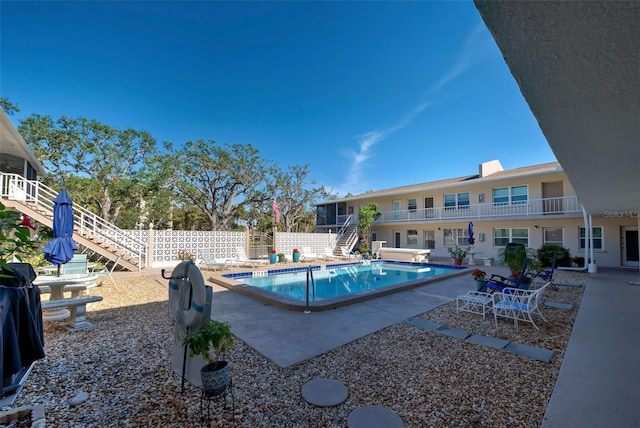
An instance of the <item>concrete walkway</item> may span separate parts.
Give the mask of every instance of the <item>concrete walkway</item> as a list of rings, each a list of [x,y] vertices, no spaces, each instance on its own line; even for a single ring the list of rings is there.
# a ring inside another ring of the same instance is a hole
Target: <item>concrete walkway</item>
[[[580,307],[557,380],[541,428],[571,427],[592,428],[610,427],[623,428],[640,427],[640,285],[628,285],[628,281],[639,281],[639,272],[602,270],[595,274],[590,274]]]

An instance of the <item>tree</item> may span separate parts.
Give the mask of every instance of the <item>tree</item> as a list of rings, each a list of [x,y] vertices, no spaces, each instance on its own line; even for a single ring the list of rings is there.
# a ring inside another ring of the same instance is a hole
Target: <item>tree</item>
[[[331,198],[329,192],[322,186],[309,188],[317,183],[308,180],[309,170],[309,165],[295,165],[289,167],[288,171],[277,173],[275,181],[275,193],[279,208],[281,220],[285,227],[285,232],[299,231],[303,220],[308,220],[311,209],[311,205],[319,198],[325,200]]]
[[[17,104],[13,104],[9,99],[9,98],[4,97],[0,97],[0,107],[4,110],[7,115],[11,115],[15,113],[20,111],[19,106],[18,108]]]
[[[371,230],[373,222],[378,219],[381,215],[377,210],[377,203],[372,202],[367,205],[360,208],[359,213],[358,229],[362,232],[362,236],[368,240],[367,245],[368,247],[368,242],[370,242],[371,234]]]
[[[164,145],[169,154],[165,155],[165,165],[172,165],[168,184],[183,202],[193,205],[202,211],[209,223],[210,230],[218,230],[218,228],[228,228],[237,215],[239,207],[244,204],[263,203],[269,198],[266,178],[274,174],[274,168],[268,161],[258,156],[258,151],[249,144],[236,144],[220,146],[213,141],[198,140],[185,143],[181,149],[175,151],[170,143]]]
[[[131,129],[120,130],[99,122],[82,117],[74,118],[63,116],[55,120],[49,116],[34,114],[22,121],[18,130],[43,165],[48,174],[47,178],[56,186],[67,188],[72,195],[74,203],[94,208],[105,220],[115,222],[122,208],[139,200],[139,196],[145,192],[141,186],[141,174],[144,170],[150,157],[156,152],[156,142],[148,132]]]

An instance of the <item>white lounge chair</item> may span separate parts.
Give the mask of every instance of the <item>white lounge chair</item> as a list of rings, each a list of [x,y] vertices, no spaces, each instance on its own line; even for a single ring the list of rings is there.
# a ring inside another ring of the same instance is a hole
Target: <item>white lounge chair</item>
[[[311,248],[309,247],[303,247],[301,255],[301,260],[306,261],[313,260],[317,260],[318,258],[318,254],[314,253],[311,252]]]
[[[335,260],[339,259],[339,257],[335,255],[332,251],[330,247],[325,247],[324,249],[324,253],[322,256],[323,259],[328,260]]]
[[[201,263],[205,264],[208,268],[215,269],[219,267],[223,269],[223,270],[234,265],[233,260],[225,259],[219,259],[214,256],[211,250],[205,249],[206,250],[201,250],[200,254],[201,258]]]
[[[269,260],[264,259],[251,259],[247,258],[244,248],[238,248],[236,253],[237,257],[235,262],[239,264],[251,267],[255,267],[261,265],[269,264]]]
[[[347,247],[343,246],[342,245],[341,250],[342,258],[344,259],[351,260],[352,257],[357,260],[362,258],[361,257],[359,254],[352,254]]]

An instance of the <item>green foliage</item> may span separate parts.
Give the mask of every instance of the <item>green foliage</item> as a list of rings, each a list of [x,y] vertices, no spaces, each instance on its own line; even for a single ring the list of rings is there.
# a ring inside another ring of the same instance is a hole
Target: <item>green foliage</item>
[[[0,107],[4,110],[7,115],[11,115],[15,113],[20,111],[19,106],[18,108],[17,104],[13,104],[7,97],[0,97]]]
[[[28,227],[21,225],[22,220],[20,213],[8,209],[0,202],[0,271],[8,271],[12,270],[7,265],[14,257],[21,261],[23,256],[34,252],[34,248],[37,247],[37,242],[30,238],[30,230]],[[1,274],[0,276],[7,276]]]
[[[183,340],[183,346],[188,346],[190,356],[200,355],[207,363],[211,363],[213,359],[211,350],[215,351],[219,358],[222,359],[227,350],[232,346],[234,337],[231,332],[231,328],[229,323],[212,320],[207,324],[196,331],[188,334]]]
[[[570,250],[559,245],[555,244],[547,244],[543,244],[543,245],[536,251],[542,267],[551,267],[553,262],[553,257],[555,251],[556,254],[557,266],[567,267],[571,266],[572,260],[570,254]]]
[[[460,247],[456,245],[455,247],[448,247],[447,249],[453,259],[463,259],[471,249],[471,247],[470,246],[466,247]]]
[[[51,116],[34,114],[21,121],[18,130],[45,168],[49,180],[57,180],[49,185],[67,188],[75,203],[94,210],[107,221],[116,222],[123,207],[138,204],[143,197],[150,198],[147,170],[149,160],[156,150],[156,143],[149,133],[132,129],[120,130],[94,120],[82,117],[74,118],[62,116],[54,120]]]
[[[510,268],[512,272],[519,274],[521,272],[524,265],[524,261],[528,258],[528,270],[535,272],[540,269],[540,263],[537,255],[537,251],[531,248],[528,248],[523,245],[512,244],[500,249],[498,255],[502,262]]]

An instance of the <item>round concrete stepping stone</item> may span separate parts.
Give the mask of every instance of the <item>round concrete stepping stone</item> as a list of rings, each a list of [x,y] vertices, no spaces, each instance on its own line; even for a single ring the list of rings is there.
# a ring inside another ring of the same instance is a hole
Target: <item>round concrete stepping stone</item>
[[[366,405],[354,409],[348,417],[348,428],[404,428],[405,426],[401,418],[394,412],[382,406]]]
[[[335,406],[344,402],[348,396],[348,388],[342,383],[336,380],[324,378],[316,378],[306,383],[302,389],[302,397],[309,403],[321,407],[326,407]]]

